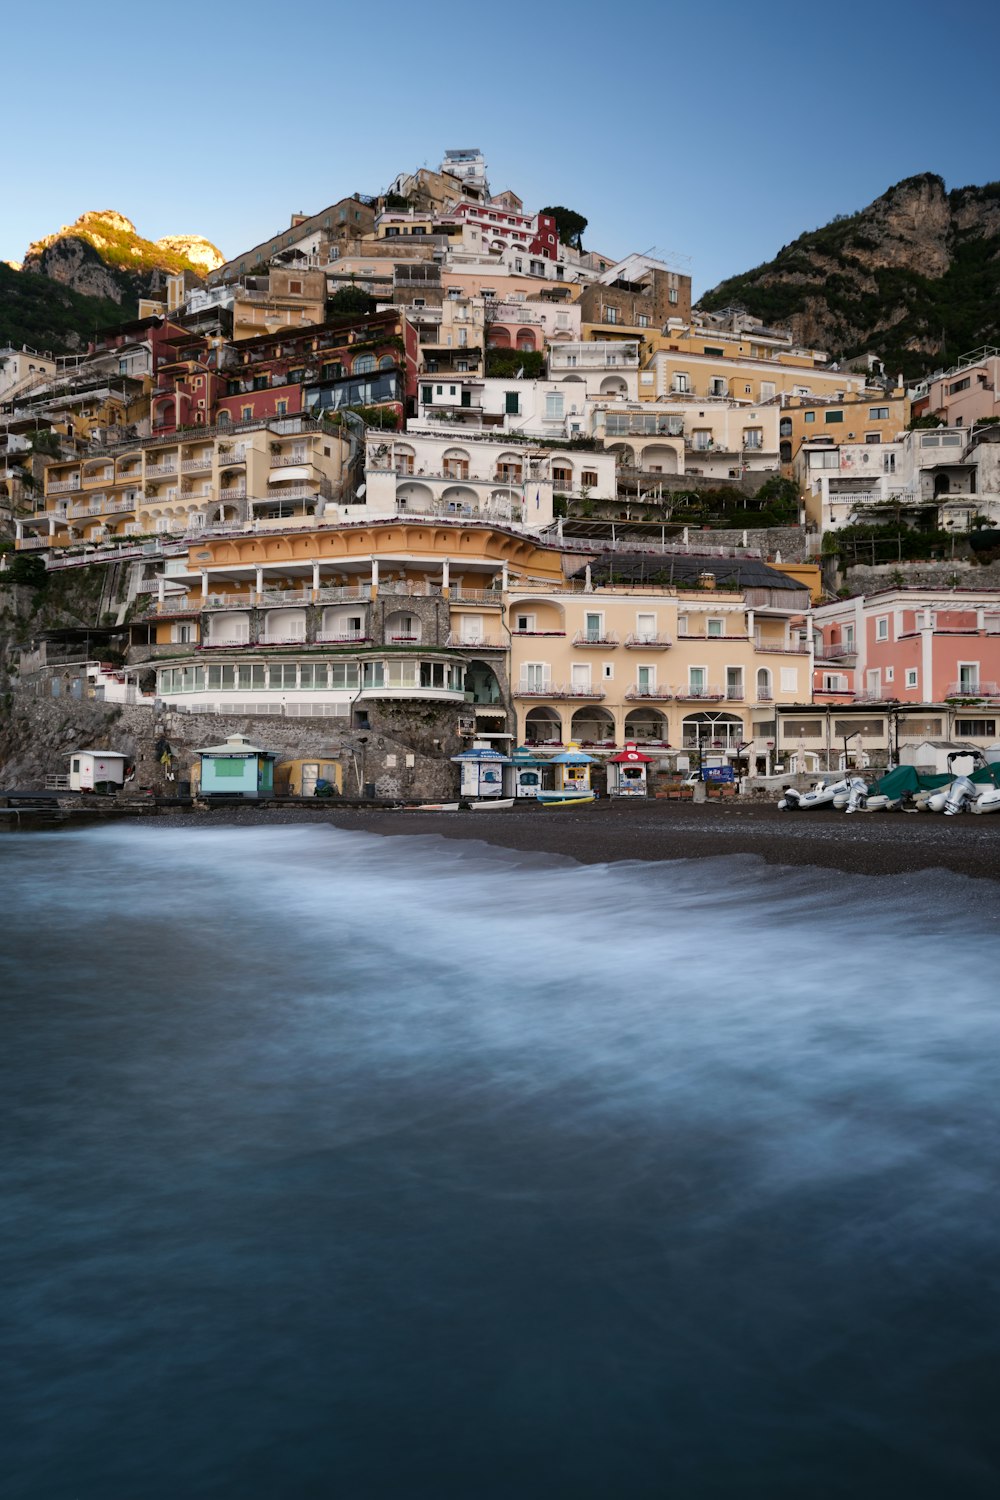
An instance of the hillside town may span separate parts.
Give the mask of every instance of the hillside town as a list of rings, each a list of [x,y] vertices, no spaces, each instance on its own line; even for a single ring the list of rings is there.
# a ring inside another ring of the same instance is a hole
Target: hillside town
[[[220,790],[238,792],[236,765],[252,764],[251,791],[271,786],[271,761],[283,762],[293,790],[305,764],[341,795],[413,799],[451,796],[500,761],[506,790],[519,795],[581,786],[609,794],[650,795],[707,768],[765,788],[784,777],[908,764],[939,772],[955,749],[997,747],[1000,694],[1000,349],[979,348],[914,384],[872,355],[839,361],[733,306],[707,313],[692,304],[692,270],[682,257],[652,249],[619,257],[584,248],[579,214],[525,204],[513,189],[493,186],[480,149],[447,149],[438,170],[404,171],[378,196],[353,192],[209,270],[168,272],[133,320],[97,332],[83,354],[0,348],[0,511],[9,536],[0,581],[98,601],[88,619],[44,612],[29,622],[5,664],[13,697],[46,708],[86,701],[116,706],[143,786],[221,774]],[[64,769],[65,749],[40,735],[34,760],[49,775]]]

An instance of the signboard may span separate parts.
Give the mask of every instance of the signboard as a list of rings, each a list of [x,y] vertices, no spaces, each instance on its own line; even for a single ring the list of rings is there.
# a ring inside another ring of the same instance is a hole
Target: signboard
[[[715,767],[705,767],[702,771],[702,777],[706,782],[719,783],[731,783],[735,781],[735,772],[732,765]]]

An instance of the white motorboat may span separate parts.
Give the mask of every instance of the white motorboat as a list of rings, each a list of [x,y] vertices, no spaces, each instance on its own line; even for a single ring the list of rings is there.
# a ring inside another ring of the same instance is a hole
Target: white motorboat
[[[508,799],[485,799],[471,802],[469,805],[471,811],[504,810],[511,809],[514,805],[514,798]]]
[[[1000,787],[994,786],[986,786],[972,803],[968,810],[974,813],[980,814],[996,812],[1000,812]]]
[[[835,782],[818,782],[806,792],[800,792],[793,788],[785,788],[783,797],[777,804],[779,810],[802,811],[818,807],[835,805],[838,797],[843,796],[845,800],[841,805],[846,805],[846,800],[850,790],[850,784],[846,779]]]

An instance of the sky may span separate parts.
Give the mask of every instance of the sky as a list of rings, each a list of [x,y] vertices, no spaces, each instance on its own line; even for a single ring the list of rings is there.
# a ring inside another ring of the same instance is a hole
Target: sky
[[[47,5],[0,6],[0,47],[8,60],[4,81],[4,190],[0,204],[0,259],[21,260],[29,243],[90,209],[115,208],[151,240],[173,232],[205,235],[230,257],[284,228],[294,211],[315,212],[354,190],[377,194],[401,171],[439,165],[446,147],[481,147],[494,190],[512,186],[530,210],[561,203],[588,217],[585,246],[615,256],[654,248],[693,276],[696,294],[771,257],[797,234],[859,209],[907,175],[935,171],[952,187],[1000,179],[994,72],[1000,33],[1000,8],[983,0],[880,6],[853,0],[810,6],[806,0],[634,0],[630,6],[505,7],[449,0],[285,6],[251,0],[233,8],[176,0],[166,8],[109,0],[96,7],[50,0]]]

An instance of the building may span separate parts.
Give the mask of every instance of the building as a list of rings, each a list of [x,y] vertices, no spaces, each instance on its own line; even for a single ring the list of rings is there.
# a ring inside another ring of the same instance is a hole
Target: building
[[[202,796],[220,796],[252,799],[273,794],[273,773],[276,754],[252,743],[245,735],[233,734],[220,744],[202,748],[197,752],[200,759],[200,773],[197,778],[198,788]]]
[[[862,443],[873,446],[896,443],[902,439],[910,419],[910,401],[904,389],[900,387],[890,392],[875,389],[848,396],[820,397],[782,394],[779,428],[780,458],[783,472],[790,475],[802,443],[826,440],[833,442]]]
[[[297,329],[322,324],[325,318],[327,284],[325,271],[315,269],[293,269],[273,264],[265,274],[241,276],[234,284],[232,307],[232,336],[235,341],[289,329]]]
[[[19,347],[8,344],[0,348],[0,402],[12,401],[21,392],[38,383],[39,377],[55,375],[58,367],[56,359],[49,353],[44,354],[26,345]]]
[[[277,255],[294,255],[302,267],[325,265],[353,240],[373,232],[375,219],[374,200],[366,195],[355,194],[342,199],[313,215],[293,214],[288,228],[226,262],[207,277],[209,287],[235,280],[241,276],[266,268]]]
[[[951,369],[937,372],[928,379],[917,384],[910,392],[914,415],[936,417],[947,427],[964,427],[968,429],[985,420],[996,421],[1000,416],[1000,348],[985,346],[959,359]]]
[[[502,434],[429,431],[413,425],[402,434],[369,435],[366,445],[364,505],[368,514],[407,514],[481,518],[539,530],[552,523],[555,485],[572,482],[572,469],[562,462],[562,455],[539,445],[512,442]],[[614,494],[613,464],[605,479]]]
[[[601,339],[646,337],[646,331],[659,331],[672,317],[687,321],[691,314],[691,277],[647,255],[632,255],[601,273],[582,290],[580,300],[583,337]]]

